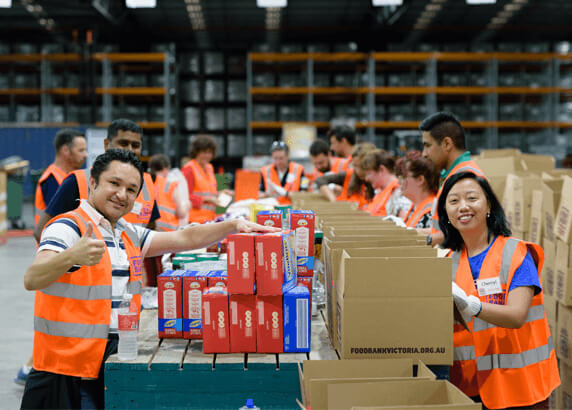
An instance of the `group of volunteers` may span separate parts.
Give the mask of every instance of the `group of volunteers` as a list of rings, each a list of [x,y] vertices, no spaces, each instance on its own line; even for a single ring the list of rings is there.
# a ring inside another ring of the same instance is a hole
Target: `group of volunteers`
[[[242,220],[187,226],[188,222],[205,222],[216,218],[217,186],[212,161],[216,154],[216,144],[211,136],[197,136],[191,144],[190,159],[180,170],[170,168],[169,158],[161,154],[153,156],[149,164],[150,174],[143,171],[140,159],[143,132],[133,121],[119,119],[109,125],[104,154],[97,157],[90,170],[80,169],[86,156],[84,135],[74,130],[61,130],[55,138],[56,159],[41,177],[36,194],[38,217],[35,233],[39,244],[36,257],[24,276],[24,288],[35,291],[33,364],[26,381],[21,408],[104,408],[104,361],[117,350],[117,308],[125,293],[131,293],[139,306],[141,286],[154,284],[144,279],[143,258],[150,260],[165,253],[207,246],[234,232],[271,232],[278,230]],[[352,201],[372,215],[389,218],[401,225],[424,233],[428,245],[451,249],[453,298],[470,331],[457,322],[453,327],[454,363],[450,370],[450,381],[489,409],[521,408],[548,409],[548,398],[560,383],[554,347],[546,319],[540,278],[544,257],[542,247],[513,237],[504,212],[485,176],[466,149],[464,129],[452,113],[437,112],[419,123],[423,151],[410,151],[400,158],[369,143],[358,143],[356,132],[349,126],[333,127],[328,133],[329,143],[319,138],[309,147],[314,172],[305,173],[303,166],[290,160],[288,145],[278,140],[270,148],[273,163],[260,169],[260,197],[275,197],[280,204],[291,203],[290,193],[305,190],[318,192],[331,201]]]

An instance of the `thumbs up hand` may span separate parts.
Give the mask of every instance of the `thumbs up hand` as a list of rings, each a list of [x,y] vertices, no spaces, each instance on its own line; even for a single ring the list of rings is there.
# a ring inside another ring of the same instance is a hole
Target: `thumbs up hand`
[[[74,265],[89,266],[97,265],[101,259],[105,251],[105,242],[102,240],[94,239],[91,237],[93,233],[93,227],[91,222],[89,222],[87,229],[83,236],[80,239],[72,248],[74,251]]]

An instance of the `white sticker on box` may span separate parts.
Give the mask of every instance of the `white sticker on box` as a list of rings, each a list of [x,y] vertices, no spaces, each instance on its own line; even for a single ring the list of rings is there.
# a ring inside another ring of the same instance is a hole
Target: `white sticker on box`
[[[236,301],[232,301],[230,304],[231,318],[231,323],[232,325],[236,325],[238,322],[238,310],[237,303]]]
[[[176,304],[177,300],[176,295],[176,291],[172,289],[168,289],[163,292],[163,319],[172,319],[176,318]]]
[[[299,256],[308,256],[309,248],[309,229],[305,227],[298,227],[296,230],[296,254]]]

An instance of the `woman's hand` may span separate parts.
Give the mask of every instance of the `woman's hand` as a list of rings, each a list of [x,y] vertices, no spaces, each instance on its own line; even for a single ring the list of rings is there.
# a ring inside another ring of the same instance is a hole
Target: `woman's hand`
[[[235,220],[235,228],[236,232],[248,233],[255,232],[280,232],[281,228],[272,227],[258,224],[253,222],[248,221],[239,219]]]

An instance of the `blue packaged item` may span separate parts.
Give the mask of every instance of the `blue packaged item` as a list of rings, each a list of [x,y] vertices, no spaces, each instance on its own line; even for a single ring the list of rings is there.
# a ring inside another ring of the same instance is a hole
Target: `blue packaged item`
[[[305,286],[297,286],[285,292],[283,297],[284,309],[284,352],[310,352],[311,348],[311,309],[310,294],[308,290]]]

